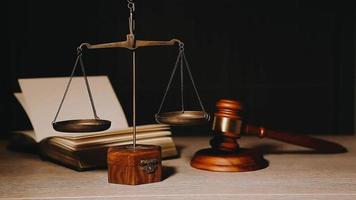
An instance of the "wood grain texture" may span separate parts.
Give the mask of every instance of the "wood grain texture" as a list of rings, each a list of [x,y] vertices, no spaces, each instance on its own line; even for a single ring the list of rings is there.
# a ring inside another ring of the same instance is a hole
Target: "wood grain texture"
[[[339,144],[321,139],[315,138],[312,137],[299,134],[293,134],[280,131],[276,131],[267,129],[262,127],[258,127],[250,125],[246,125],[245,128],[244,133],[247,134],[252,134],[257,135],[261,138],[269,138],[301,146],[310,148],[322,153],[343,153],[348,152],[346,148]]]
[[[0,141],[0,199],[9,199],[13,198],[24,199],[98,199],[102,200],[121,199],[133,199],[144,200],[161,199],[178,200],[185,199],[224,200],[241,199],[245,200],[278,199],[305,199],[326,200],[345,199],[354,200],[356,196],[356,136],[320,136],[318,137],[342,144],[348,149],[349,153],[335,154],[320,154],[309,149],[276,141],[268,138],[262,140],[253,136],[242,137],[239,143],[242,148],[262,148],[266,158],[269,162],[269,166],[262,170],[239,173],[216,173],[192,168],[189,164],[192,155],[198,150],[208,146],[210,137],[174,137],[175,141],[181,152],[181,158],[163,161],[163,181],[150,184],[146,184],[135,187],[108,183],[107,170],[101,170],[81,172],[77,172],[50,162],[42,161],[37,155],[12,152],[5,149],[6,141]]]
[[[229,99],[222,99],[216,102],[216,111],[214,114],[214,120],[213,124],[214,136],[210,141],[211,148],[199,150],[193,157],[191,161],[191,166],[198,169],[221,172],[237,172],[252,171],[264,168],[268,166],[268,162],[263,158],[263,154],[256,149],[239,148],[238,139],[240,139],[240,133],[259,135],[259,137],[266,137],[293,144],[314,149],[315,150],[320,153],[343,153],[347,152],[347,149],[341,145],[332,142],[306,136],[302,135],[294,135],[287,133],[274,131],[249,125],[243,124],[242,109],[241,103],[237,101]]]
[[[220,151],[212,149],[203,149],[198,151],[194,156],[191,162],[192,167],[199,169],[211,171],[226,172],[238,172],[253,171],[257,170],[262,169],[268,166],[268,162],[264,159],[262,153],[257,150],[244,148],[240,148],[238,152],[232,152]]]
[[[241,115],[242,107],[240,103],[234,100],[222,99],[216,103],[217,112],[214,113],[214,120],[213,124],[214,136],[210,141],[211,148],[207,149],[203,149],[196,152],[191,161],[191,166],[198,169],[219,172],[239,172],[252,171],[262,169],[268,166],[268,162],[263,158],[263,154],[257,149],[240,148],[236,140],[240,137],[242,126],[242,117]]]
[[[139,145],[134,149],[132,145],[124,145],[126,146],[109,147],[107,156],[108,166],[108,182],[111,183],[131,185],[136,185],[157,182],[161,181],[162,170],[161,159],[161,147],[152,145]],[[152,170],[147,170],[147,166],[152,168]]]

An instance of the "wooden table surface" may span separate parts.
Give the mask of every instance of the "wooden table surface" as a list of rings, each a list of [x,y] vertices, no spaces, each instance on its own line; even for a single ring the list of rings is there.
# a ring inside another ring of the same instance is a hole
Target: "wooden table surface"
[[[206,172],[192,168],[189,163],[192,156],[197,150],[208,146],[209,137],[174,137],[181,154],[181,158],[163,161],[165,178],[162,182],[144,185],[132,186],[111,184],[107,183],[107,170],[101,170],[82,172],[77,172],[40,159],[37,155],[13,152],[5,149],[6,141],[0,141],[0,199],[122,199],[169,199],[202,199],[206,200],[215,199],[308,199],[356,199],[356,136],[326,136],[322,138],[340,143],[348,148],[349,152],[340,154],[319,154],[307,149],[267,139],[260,139],[252,137],[245,137],[239,140],[242,147],[260,147],[264,149],[266,158],[269,162],[269,166],[262,170],[250,172],[236,173]]]

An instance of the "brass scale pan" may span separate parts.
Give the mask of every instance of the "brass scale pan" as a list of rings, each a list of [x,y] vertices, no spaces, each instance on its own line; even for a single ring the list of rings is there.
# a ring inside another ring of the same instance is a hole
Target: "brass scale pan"
[[[208,113],[201,111],[174,111],[172,112],[166,112],[158,114],[157,113],[155,117],[157,122],[160,123],[167,124],[175,126],[182,126],[197,125],[206,123],[210,119],[210,115]]]
[[[209,116],[206,112],[198,111],[183,111],[185,112],[178,111],[173,112],[169,112],[163,113],[156,115],[156,120],[158,123],[167,124],[175,126],[183,126],[196,125],[203,124],[209,121]],[[111,124],[110,120],[94,119],[77,119],[73,120],[69,120],[54,122],[52,125],[55,130],[61,132],[93,132],[106,130],[110,128]]]
[[[201,111],[175,111],[173,112],[169,112],[161,113],[155,116],[157,122],[159,123],[166,124],[174,126],[181,126],[198,125],[206,123],[210,118],[209,114],[205,112]],[[110,120],[94,119],[77,119],[73,120],[69,120],[54,122],[52,125],[55,130],[61,132],[93,132],[106,130],[110,128],[111,124]]]
[[[52,123],[53,128],[57,131],[62,132],[93,132],[106,130],[110,128],[111,124],[111,122],[107,120],[97,119],[78,119],[74,120],[70,120],[60,121]]]
[[[158,123],[167,124],[175,126],[182,126],[197,125],[206,123],[210,119],[209,115],[205,112],[199,111],[177,111],[173,112],[167,112],[156,115],[156,120]],[[107,120],[97,119],[77,119],[73,120],[69,120],[54,122],[52,125],[55,130],[61,132],[93,132],[106,130],[110,128],[111,122]]]

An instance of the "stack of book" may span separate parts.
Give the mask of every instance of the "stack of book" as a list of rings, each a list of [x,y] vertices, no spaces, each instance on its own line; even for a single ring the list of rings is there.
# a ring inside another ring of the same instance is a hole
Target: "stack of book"
[[[91,133],[66,133],[56,132],[53,128],[51,124],[59,102],[63,93],[67,78],[49,78],[19,79],[19,81],[22,93],[15,93],[15,95],[27,114],[32,124],[34,130],[26,131],[14,131],[14,134],[9,144],[10,149],[22,149],[26,146],[27,148],[32,145],[34,149],[38,149],[41,157],[70,168],[80,171],[106,167],[107,164],[106,157],[108,147],[122,145],[131,144],[133,140],[132,128],[128,127],[126,118],[109,80],[106,76],[94,76],[89,78],[88,76],[98,113],[102,118],[112,121],[110,129],[106,131]],[[169,126],[156,124],[137,126],[137,144],[149,144],[162,146],[162,158],[177,157],[177,152],[175,144],[171,136],[172,133]],[[59,116],[59,120],[85,118],[90,118],[91,112],[88,97],[85,93],[83,78],[79,77],[75,77],[72,82],[70,90],[67,99]]]

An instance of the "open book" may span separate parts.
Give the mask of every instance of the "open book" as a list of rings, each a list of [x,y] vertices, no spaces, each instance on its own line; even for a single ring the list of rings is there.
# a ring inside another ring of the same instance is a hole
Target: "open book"
[[[79,171],[105,167],[106,165],[106,153],[108,147],[112,146],[128,144],[132,143],[132,128],[128,127],[127,121],[121,106],[110,83],[109,79],[105,76],[92,76],[88,78],[97,111],[100,118],[111,121],[111,126],[109,130],[92,133],[64,133],[55,131],[52,126],[52,121],[57,110],[65,88],[68,78],[41,78],[19,79],[19,84],[23,93],[15,93],[15,96],[24,109],[30,120],[34,130],[28,131],[16,131],[12,141],[8,146],[13,149],[26,143],[22,142],[27,140],[27,144],[31,143],[36,143],[42,157]],[[90,102],[82,77],[74,77],[70,88],[60,113],[57,121],[84,118],[84,119],[93,118]],[[149,144],[160,145],[162,149],[162,158],[178,156],[174,142],[171,137],[171,131],[169,126],[164,125],[152,124],[152,125],[137,126],[137,144]]]

